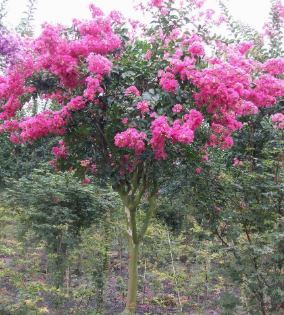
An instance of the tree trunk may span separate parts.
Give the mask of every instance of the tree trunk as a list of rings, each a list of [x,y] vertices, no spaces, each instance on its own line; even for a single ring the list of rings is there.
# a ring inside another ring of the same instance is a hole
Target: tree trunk
[[[126,306],[125,312],[135,313],[137,292],[138,270],[137,266],[138,264],[138,257],[139,245],[146,232],[155,207],[155,198],[158,192],[158,184],[156,180],[153,181],[153,187],[147,198],[149,202],[149,208],[146,214],[140,231],[137,231],[136,212],[142,197],[149,183],[147,181],[147,177],[143,176],[141,185],[139,187],[139,182],[134,173],[132,184],[132,189],[125,190],[125,187],[121,186],[117,186],[117,191],[122,199],[126,223],[125,234],[129,244],[129,253],[128,276],[128,288]]]
[[[138,268],[137,270],[138,262],[138,253],[139,245],[135,245],[132,241],[133,240],[129,240],[129,251],[130,255],[129,255],[128,276],[128,286],[127,299],[126,310],[132,313],[135,313],[136,306],[137,288]]]
[[[104,230],[105,248],[105,252],[103,266],[103,271],[105,275],[108,275],[109,271],[110,261],[111,240],[111,226],[110,209],[108,209],[106,213],[106,216],[104,221],[103,222]]]

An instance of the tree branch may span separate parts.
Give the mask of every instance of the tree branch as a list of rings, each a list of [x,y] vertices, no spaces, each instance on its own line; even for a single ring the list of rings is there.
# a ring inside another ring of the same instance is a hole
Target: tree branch
[[[140,242],[143,238],[146,232],[149,225],[149,223],[155,208],[155,199],[158,192],[158,183],[155,179],[153,189],[148,199],[150,206],[149,204],[149,209],[146,214],[145,220],[142,227],[138,237],[138,242]]]

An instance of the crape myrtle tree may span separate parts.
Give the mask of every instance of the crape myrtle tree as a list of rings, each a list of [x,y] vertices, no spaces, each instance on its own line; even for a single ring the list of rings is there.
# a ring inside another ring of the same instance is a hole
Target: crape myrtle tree
[[[129,272],[126,310],[135,313],[137,289],[137,263],[139,246],[145,234],[155,207],[155,200],[164,177],[169,178],[182,163],[196,158],[206,160],[209,146],[216,146],[223,150],[233,145],[232,132],[242,128],[240,117],[257,113],[259,108],[270,107],[284,94],[282,75],[284,71],[284,60],[280,58],[269,59],[264,62],[256,61],[250,53],[254,45],[253,41],[236,43],[208,36],[208,27],[221,24],[225,17],[214,19],[213,10],[208,10],[201,16],[205,17],[207,30],[197,16],[188,17],[195,9],[200,10],[204,1],[189,0],[179,4],[174,1],[152,0],[141,9],[151,13],[152,19],[149,27],[142,27],[138,40],[135,36],[137,22],[131,21],[132,30],[130,36],[124,19],[119,12],[113,11],[107,16],[97,7],[90,5],[92,16],[90,21],[74,19],[70,29],[61,25],[54,26],[44,23],[41,35],[37,38],[23,41],[22,58],[0,78],[0,98],[2,106],[0,117],[3,121],[0,132],[10,134],[10,140],[16,144],[29,143],[48,135],[63,136],[58,145],[52,149],[55,159],[50,162],[57,170],[73,172],[82,179],[82,184],[88,184],[93,176],[100,177],[111,184],[122,200],[125,217],[125,232],[129,245]],[[21,110],[38,97],[47,101],[42,111],[34,115],[19,118]],[[142,202],[145,213],[144,220],[137,223],[136,212]],[[206,56],[205,49],[212,44],[218,53],[211,57]],[[279,123],[283,115],[279,113],[274,120]]]
[[[57,312],[62,312],[62,307],[66,302],[62,293],[64,288],[64,283],[68,282],[65,277],[68,270],[70,255],[74,250],[78,249],[78,245],[82,242],[82,231],[93,226],[98,229],[98,221],[104,225],[105,232],[110,211],[114,208],[116,195],[115,193],[109,194],[109,189],[104,188],[93,185],[81,185],[72,173],[56,173],[48,171],[49,164],[38,169],[31,171],[28,175],[16,180],[10,180],[4,193],[0,196],[2,205],[6,208],[11,209],[18,214],[18,217],[21,224],[19,235],[30,240],[28,241],[32,243],[44,241],[44,251],[47,256],[46,267],[51,275],[48,282],[53,284],[57,291],[52,293],[54,302]],[[106,254],[101,259],[102,267],[95,271],[100,272],[100,277],[95,284],[102,292],[103,290],[102,285],[105,272],[109,264],[109,245],[106,244],[104,248]],[[102,298],[102,293],[98,293],[98,300]]]

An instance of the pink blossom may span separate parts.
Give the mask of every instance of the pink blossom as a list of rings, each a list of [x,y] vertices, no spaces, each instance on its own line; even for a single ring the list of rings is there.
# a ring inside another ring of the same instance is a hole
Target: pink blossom
[[[175,78],[175,75],[169,72],[167,72],[162,74],[161,75],[160,84],[165,91],[170,92],[174,94],[175,93],[175,89],[178,87],[178,83]]]
[[[150,59],[152,52],[151,50],[147,50],[146,55],[145,53],[144,59]]]
[[[129,22],[133,29],[136,29],[139,23],[139,21],[137,20],[128,19]]]
[[[125,92],[125,95],[128,96],[134,95],[139,96],[140,96],[140,92],[138,90],[135,86],[131,86],[127,88]]]
[[[68,147],[65,146],[63,141],[61,141],[59,142],[64,144],[60,144],[60,147],[54,147],[52,148],[52,152],[56,157],[57,158],[62,158],[66,159],[66,158],[68,155]]]
[[[221,211],[221,209],[219,207],[215,206],[214,207],[217,211]]]
[[[251,40],[250,42],[245,42],[239,43],[237,47],[236,47],[239,52],[243,55],[246,53],[247,53],[248,50],[254,46],[254,44]]]
[[[274,124],[275,122],[274,128],[284,129],[284,114],[280,113],[277,113],[271,116],[271,120]]]
[[[160,160],[161,158],[166,159],[167,155],[164,151],[165,141],[165,139],[171,131],[171,129],[169,125],[168,124],[167,117],[165,116],[160,116],[151,123],[152,137],[150,141],[153,151],[155,155],[155,159]]]
[[[126,116],[122,121],[123,124],[127,124],[128,120],[128,118]]]
[[[73,111],[78,110],[79,110],[85,107],[86,104],[86,100],[82,100],[82,96],[79,96],[72,98],[70,102],[67,103],[67,107],[68,109]]]
[[[167,59],[170,55],[170,53],[169,52],[165,52],[163,58],[163,59]]]
[[[269,59],[262,65],[262,69],[269,72],[271,75],[278,74],[284,74],[284,59],[279,57],[280,58],[273,58]]]
[[[216,12],[212,9],[207,9],[206,12],[206,19],[208,20],[212,19],[212,17],[215,13]]]
[[[86,171],[90,171],[93,175],[94,174],[98,172],[97,166],[95,164],[91,164],[90,166],[86,168]]]
[[[89,67],[88,66],[89,71],[95,74],[100,74],[98,75],[104,76],[109,74],[113,65],[108,59],[100,55],[95,55],[94,53],[90,53],[86,60],[88,61]]]
[[[139,155],[146,149],[145,144],[143,140],[147,138],[146,134],[142,132],[139,134],[134,127],[129,127],[125,132],[119,133],[114,137],[115,141],[115,145],[122,148],[124,147],[135,148],[135,152],[138,156]]]
[[[205,52],[203,45],[198,42],[193,42],[192,45],[189,46],[188,51],[190,53],[194,56],[196,55],[198,56],[202,56],[206,53]]]
[[[234,162],[232,166],[242,165],[243,163],[244,162],[240,161],[236,158],[234,158]]]
[[[165,0],[151,0],[150,4],[155,7],[156,7],[160,8],[161,6],[164,1]]]
[[[94,18],[99,16],[103,16],[104,14],[100,8],[96,7],[92,4],[89,5],[89,9],[90,9],[92,13],[92,17]]]
[[[200,168],[196,168],[195,172],[196,174],[200,174],[201,170]]]
[[[145,101],[139,102],[137,103],[137,107],[135,108],[140,109],[141,114],[148,113],[149,111],[149,107],[150,105],[148,101],[144,100]]]
[[[186,144],[188,144],[192,142],[194,138],[194,133],[191,127],[191,124],[187,122],[186,121],[183,125],[180,121],[181,120],[175,120],[173,123],[173,125],[167,137],[173,139],[173,144],[176,141]]]
[[[81,185],[86,185],[90,183],[90,179],[88,178],[86,178],[82,180]]]
[[[181,104],[178,104],[174,105],[174,107],[172,109],[173,112],[180,113],[182,110],[182,105]]]
[[[109,16],[112,20],[114,22],[118,24],[121,24],[124,19],[123,14],[122,16],[121,12],[114,10],[110,12]]]
[[[167,15],[168,11],[167,8],[162,8],[161,11],[162,16],[163,15]]]

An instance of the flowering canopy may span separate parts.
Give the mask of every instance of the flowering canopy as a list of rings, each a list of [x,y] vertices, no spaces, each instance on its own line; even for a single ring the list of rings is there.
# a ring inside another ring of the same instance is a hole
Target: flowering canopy
[[[237,119],[241,116],[256,114],[260,107],[271,107],[284,93],[283,76],[284,70],[284,60],[280,58],[267,59],[262,63],[251,58],[250,51],[254,47],[254,42],[242,42],[235,46],[206,40],[196,31],[189,33],[182,28],[188,21],[183,12],[202,7],[204,1],[187,1],[179,16],[170,15],[175,11],[174,1],[151,0],[146,10],[153,10],[156,20],[154,26],[144,30],[143,40],[129,39],[124,28],[125,20],[119,12],[114,11],[107,16],[97,7],[90,5],[93,20],[87,21],[74,20],[71,28],[44,24],[42,34],[37,38],[23,42],[21,58],[0,77],[0,99],[2,106],[0,131],[11,133],[10,140],[17,144],[33,141],[49,134],[61,135],[65,139],[53,152],[57,158],[52,163],[66,169],[70,168],[90,172],[90,168],[82,166],[81,160],[89,159],[105,173],[105,165],[111,174],[123,178],[126,170],[130,173],[142,163],[152,165],[158,161],[186,157],[186,152],[196,138],[203,160],[208,160],[206,146],[219,146],[223,150],[233,145],[232,132],[242,128],[242,123]],[[49,108],[30,117],[14,118],[27,102],[38,97],[45,101]],[[205,54],[207,44],[214,45],[220,50],[213,58]],[[282,128],[282,115],[272,118]],[[209,19],[213,15],[212,10],[205,15]]]

